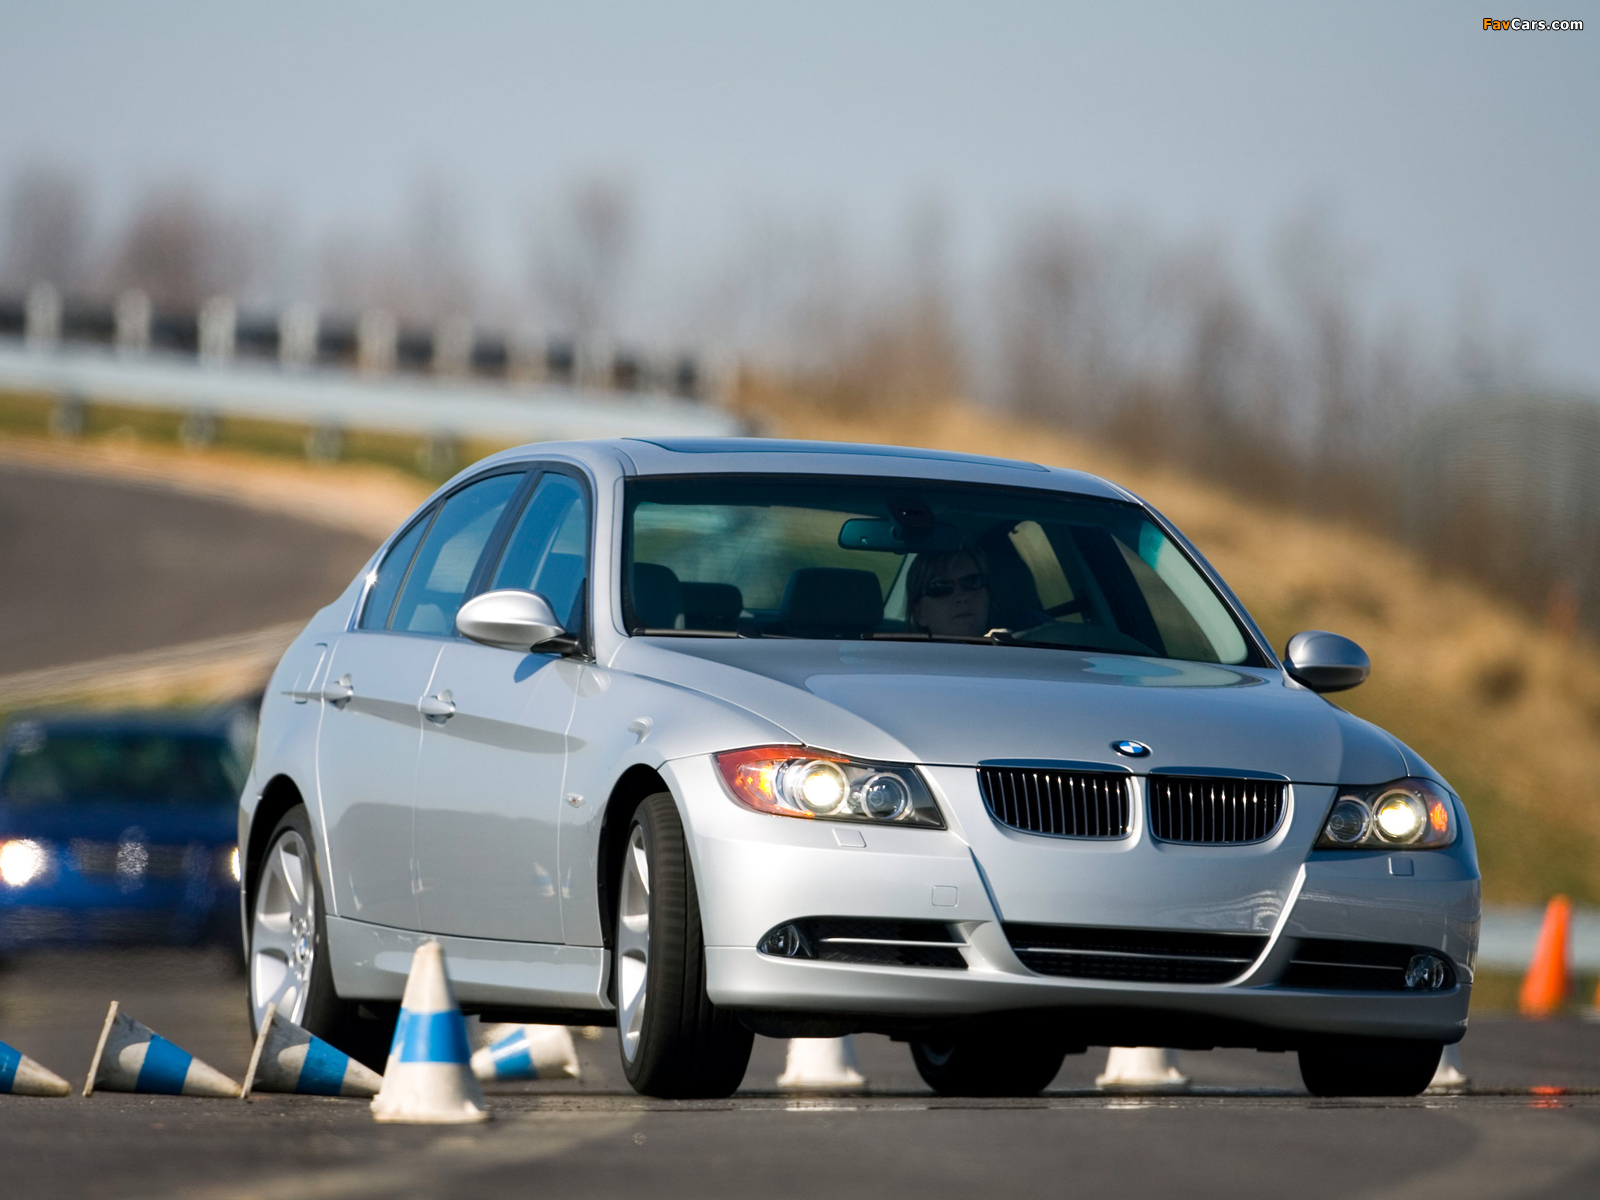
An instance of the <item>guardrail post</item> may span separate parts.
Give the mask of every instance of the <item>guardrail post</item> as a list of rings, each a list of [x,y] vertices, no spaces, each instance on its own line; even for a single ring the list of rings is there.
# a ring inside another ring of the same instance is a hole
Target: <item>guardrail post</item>
[[[439,322],[434,331],[431,369],[435,375],[463,375],[469,372],[474,335],[472,323],[464,317],[452,317]]]
[[[357,356],[359,369],[371,373],[388,373],[394,371],[398,330],[397,321],[392,314],[381,310],[370,310],[361,314],[358,322],[357,339],[358,343]]]
[[[115,338],[119,353],[142,354],[148,351],[150,343],[152,312],[151,300],[143,290],[131,289],[120,294],[115,301],[114,316],[116,329]]]
[[[59,394],[52,405],[49,416],[49,431],[52,436],[74,439],[81,437],[85,431],[87,402],[81,394],[68,392]]]
[[[188,448],[195,449],[207,447],[215,443],[218,433],[218,419],[215,413],[207,409],[195,408],[185,413],[180,424],[179,437],[181,444]]]
[[[225,296],[217,296],[206,300],[201,306],[198,316],[198,356],[202,362],[223,366],[233,358],[235,350],[237,323],[236,307],[232,299]]]
[[[297,303],[281,311],[279,318],[279,360],[283,367],[305,367],[316,361],[318,347],[319,315],[315,306],[306,303]]]
[[[581,388],[606,389],[612,386],[612,378],[615,356],[611,344],[598,339],[589,339],[577,344],[575,357],[574,384]]]
[[[335,462],[341,457],[343,445],[343,431],[336,423],[326,423],[315,427],[307,434],[305,442],[305,452],[308,459],[321,462]]]
[[[61,330],[62,302],[60,292],[51,284],[35,284],[27,293],[25,313],[25,343],[29,349],[51,349],[59,343]]]

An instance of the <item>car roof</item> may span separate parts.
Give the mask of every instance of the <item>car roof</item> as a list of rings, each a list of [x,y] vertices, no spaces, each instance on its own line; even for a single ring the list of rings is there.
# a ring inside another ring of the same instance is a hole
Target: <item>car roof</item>
[[[738,437],[659,437],[530,444],[497,454],[491,461],[507,462],[549,455],[575,459],[594,466],[606,458],[628,476],[676,476],[700,474],[792,474],[903,477],[1053,490],[1121,500],[1135,499],[1128,491],[1089,473],[1047,466],[1032,462],[933,449],[857,443]]]

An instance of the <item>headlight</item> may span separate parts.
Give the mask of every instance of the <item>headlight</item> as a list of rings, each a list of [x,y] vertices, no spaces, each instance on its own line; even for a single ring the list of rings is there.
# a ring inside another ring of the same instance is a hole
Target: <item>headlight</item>
[[[225,879],[230,879],[236,883],[241,880],[240,857],[238,847],[232,847],[218,851],[217,857],[217,871],[219,876]]]
[[[1341,790],[1330,811],[1316,846],[1323,849],[1429,849],[1452,845],[1458,833],[1451,799],[1441,786],[1428,779],[1408,778],[1373,788]]]
[[[0,880],[12,887],[23,887],[44,874],[49,864],[47,848],[37,840],[19,839],[0,842]]]
[[[715,757],[725,785],[734,800],[757,811],[791,817],[844,821],[881,825],[890,824],[945,828],[939,810],[913,767],[859,762],[837,755],[795,746],[766,746],[722,753]]]

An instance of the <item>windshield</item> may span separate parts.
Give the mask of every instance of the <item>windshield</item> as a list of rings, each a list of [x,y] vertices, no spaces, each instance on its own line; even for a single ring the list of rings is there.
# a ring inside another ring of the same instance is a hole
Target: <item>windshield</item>
[[[177,805],[225,803],[236,799],[243,781],[241,765],[225,737],[186,733],[115,731],[56,731],[30,723],[12,729],[0,776],[0,802],[12,806],[48,805],[77,801],[104,801]]]
[[[1066,648],[1229,664],[1261,664],[1241,626],[1188,556],[1135,504],[1061,494],[922,481],[790,477],[704,476],[629,481],[626,496],[624,612],[631,633],[971,641]]]

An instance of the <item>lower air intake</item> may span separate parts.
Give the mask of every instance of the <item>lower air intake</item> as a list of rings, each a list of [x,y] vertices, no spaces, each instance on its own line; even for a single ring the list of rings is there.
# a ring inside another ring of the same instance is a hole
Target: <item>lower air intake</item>
[[[1261,954],[1268,940],[1265,935],[1192,932],[1006,923],[1004,929],[1014,952],[1026,968],[1043,975],[1131,982],[1188,984],[1221,984],[1241,976]]]

